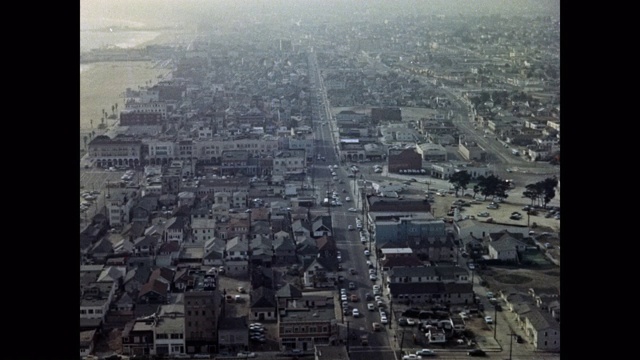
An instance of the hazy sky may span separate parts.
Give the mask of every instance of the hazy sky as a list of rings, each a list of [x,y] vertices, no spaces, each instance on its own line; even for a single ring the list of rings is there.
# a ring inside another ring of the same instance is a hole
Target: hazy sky
[[[132,26],[138,23],[149,25],[165,25],[178,22],[187,22],[191,23],[207,19],[216,20],[236,20],[260,18],[261,15],[280,16],[284,18],[318,19],[341,16],[347,18],[358,14],[371,16],[401,12],[430,15],[435,14],[453,15],[464,14],[486,14],[499,13],[504,14],[537,15],[542,14],[558,16],[560,0],[80,0],[80,18],[81,26],[89,20],[95,23],[96,19],[105,19],[127,23]]]

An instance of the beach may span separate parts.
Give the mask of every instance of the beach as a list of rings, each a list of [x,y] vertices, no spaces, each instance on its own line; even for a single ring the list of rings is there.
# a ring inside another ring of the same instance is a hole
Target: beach
[[[118,112],[124,109],[124,93],[127,88],[135,89],[146,86],[155,84],[161,79],[157,77],[169,74],[172,70],[164,68],[154,68],[152,62],[136,61],[104,62],[84,64],[80,64],[80,148],[84,150],[84,142],[83,138],[93,131],[98,135],[102,133],[98,128],[102,117],[103,109],[111,116],[113,107],[117,103]],[[158,33],[151,40],[146,32],[138,40],[131,39],[127,43],[128,47],[142,47],[153,44],[164,44],[177,41],[181,34],[170,32],[168,33]],[[105,118],[104,123],[109,126],[115,125],[115,120]]]

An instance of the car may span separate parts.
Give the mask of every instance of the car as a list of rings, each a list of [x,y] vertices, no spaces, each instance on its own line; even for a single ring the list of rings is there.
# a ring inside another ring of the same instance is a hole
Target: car
[[[299,355],[303,354],[303,350],[299,349],[291,349],[289,353],[292,355]]]
[[[346,294],[342,294],[341,297],[341,301],[348,301],[348,298]]]
[[[382,328],[381,324],[376,322],[373,322],[372,325],[374,331],[380,331]]]
[[[358,302],[359,300],[358,296],[356,294],[352,294],[350,298],[352,302]]]
[[[351,230],[349,231],[353,230],[354,230],[354,229],[353,225],[348,225],[348,230]]]
[[[370,273],[369,278],[371,281],[375,281],[377,280],[377,276],[375,274],[371,274]]]
[[[372,300],[373,298],[371,294],[372,293],[368,293],[368,291],[365,295],[365,299],[368,301]]]
[[[386,316],[382,317],[381,315],[381,320],[379,321],[383,324],[388,324],[388,320]]]
[[[373,268],[373,263],[369,260],[367,260],[366,263],[369,268]]]
[[[347,291],[345,288],[341,288],[340,291],[341,295],[346,295]]]
[[[493,318],[490,316],[485,316],[484,319],[487,324],[493,324]]]
[[[422,357],[418,355],[414,354],[407,354],[402,357],[402,360],[418,360],[422,359]]]
[[[398,320],[398,324],[401,326],[407,326],[407,319],[405,318],[399,318]]]
[[[368,303],[367,305],[367,309],[370,311],[374,311],[375,309],[375,307],[373,303]]]
[[[494,297],[494,293],[490,291],[489,290],[486,294],[487,299],[488,298],[492,298]]]
[[[352,201],[351,200],[351,199],[348,195],[346,198],[345,196],[345,201],[348,202]]]
[[[369,269],[369,274],[376,274],[376,270],[374,269]]]
[[[355,307],[352,311],[352,316],[355,317],[359,317],[360,313],[359,315],[359,310],[356,308]]]
[[[374,298],[375,301],[378,302],[376,301],[381,301],[382,299],[383,298],[379,295],[376,295]]]
[[[469,317],[469,315],[465,312],[460,312],[459,315],[463,320],[466,319],[470,318]]]
[[[356,212],[359,211],[355,208],[349,208],[348,211],[351,212]]]
[[[351,313],[348,307],[344,307],[343,310],[343,315],[347,316],[351,314]]]
[[[348,286],[350,290],[352,290],[356,289],[356,286],[354,282],[349,282],[349,285]]]
[[[236,357],[249,358],[255,358],[256,356],[257,355],[253,352],[241,352],[237,353]]]
[[[487,209],[498,209],[498,205],[496,204],[491,204],[487,206]]]
[[[367,249],[364,250],[364,255],[366,256],[370,256],[371,254],[369,250]]]
[[[377,284],[372,286],[372,290],[379,290],[381,289],[380,285]]]
[[[475,264],[471,262],[467,263],[467,265],[470,270],[474,270],[475,268]]]
[[[468,357],[469,356],[486,356],[486,352],[480,349],[474,349],[467,352]]]
[[[488,217],[491,215],[487,212],[480,212],[482,213],[478,213],[477,216],[480,217]]]
[[[430,349],[421,349],[417,351],[416,350],[416,355],[423,356],[434,356],[436,355],[435,351],[434,351]]]
[[[342,304],[342,308],[345,309],[349,307],[349,305],[347,301],[344,301],[340,304]]]
[[[354,268],[350,268],[349,271],[349,272],[351,275],[355,275],[357,273],[355,269]]]
[[[408,326],[412,326],[416,325],[416,323],[414,319],[408,318],[406,320]]]

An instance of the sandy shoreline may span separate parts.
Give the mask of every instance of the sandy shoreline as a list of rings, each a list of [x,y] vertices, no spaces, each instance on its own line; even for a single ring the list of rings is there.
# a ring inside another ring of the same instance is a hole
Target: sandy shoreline
[[[92,131],[99,133],[98,127],[101,122],[103,108],[111,115],[113,106],[117,103],[118,111],[124,109],[124,101],[123,94],[127,88],[136,89],[140,86],[158,83],[158,76],[169,74],[172,70],[163,68],[153,68],[153,62],[131,61],[129,62],[100,62],[81,65],[80,78],[80,147],[84,149],[84,142],[83,137]],[[179,42],[184,38],[182,33],[174,32],[161,33],[153,39],[136,45],[135,49],[155,44],[163,44]],[[104,119],[105,124],[112,125],[114,120]]]

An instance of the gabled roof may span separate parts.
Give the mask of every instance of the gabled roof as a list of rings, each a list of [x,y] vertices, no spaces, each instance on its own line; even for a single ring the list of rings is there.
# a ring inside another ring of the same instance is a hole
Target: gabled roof
[[[333,239],[326,236],[324,236],[317,239],[316,240],[316,245],[319,252],[332,251],[338,250],[334,240]]]
[[[108,266],[110,267],[105,268],[100,274],[97,280],[98,282],[107,281],[116,281],[121,278],[123,278],[126,272],[124,268],[119,268],[112,266]]]
[[[164,242],[160,247],[157,252],[159,254],[165,254],[176,253],[180,252],[181,248],[180,242],[176,241],[167,241],[169,242]]]
[[[150,281],[144,284],[141,288],[138,297],[142,297],[152,292],[164,296],[166,296],[169,291],[169,284],[159,279],[150,279]]]
[[[293,222],[291,226],[293,234],[294,233],[310,233],[310,230],[308,226],[308,222],[306,221],[301,220],[297,220]]]
[[[90,252],[91,253],[109,253],[113,251],[113,245],[106,237],[99,240],[91,247]]]
[[[176,230],[180,231],[185,229],[187,222],[186,223],[186,218],[182,216],[171,217],[165,224],[167,230],[172,230],[176,231]]]
[[[504,237],[499,240],[493,241],[487,245],[491,247],[497,251],[505,251],[516,250],[517,247],[526,247],[526,244],[513,238],[509,237]]]
[[[251,294],[251,308],[263,308],[267,307],[270,308],[274,308],[277,306],[276,297],[275,298],[276,293],[274,290],[267,288],[263,286],[259,288],[252,291]]]
[[[331,217],[329,216],[320,216],[318,217],[317,217],[312,221],[311,228],[313,232],[324,230],[330,231],[332,230],[332,226]]]
[[[152,248],[156,246],[158,242],[158,236],[146,235],[137,238],[133,240],[134,247],[138,248],[145,247],[150,247]]]
[[[533,308],[526,316],[531,324],[535,330],[539,331],[548,330],[550,329],[560,331],[560,326],[557,320],[555,320],[551,314],[538,308]]]
[[[275,250],[278,251],[293,251],[297,248],[296,247],[293,241],[290,237],[284,237],[280,238],[278,237],[274,239],[273,245]]]
[[[286,283],[282,288],[277,291],[276,296],[280,298],[292,298],[297,299],[302,297],[302,292],[300,289],[289,283]]]
[[[228,241],[226,245],[226,251],[248,251],[248,243],[240,238],[240,237],[236,236]]]

